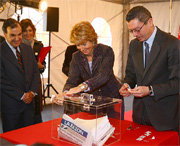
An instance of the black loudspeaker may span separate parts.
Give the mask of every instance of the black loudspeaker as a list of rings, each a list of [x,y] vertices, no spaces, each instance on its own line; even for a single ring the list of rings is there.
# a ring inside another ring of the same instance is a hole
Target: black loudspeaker
[[[47,10],[48,11],[43,14],[44,23],[43,24],[44,28],[43,26],[44,31],[57,32],[58,32],[59,24],[59,8],[53,7],[48,7]]]

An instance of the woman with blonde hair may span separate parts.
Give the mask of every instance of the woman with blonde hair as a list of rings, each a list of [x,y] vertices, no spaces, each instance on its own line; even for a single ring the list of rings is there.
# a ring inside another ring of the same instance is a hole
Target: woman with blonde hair
[[[114,54],[113,49],[109,46],[102,44],[97,44],[97,35],[94,29],[90,23],[86,21],[82,21],[74,26],[71,31],[70,38],[71,43],[75,44],[77,47],[78,51],[73,54],[72,60],[70,66],[69,75],[63,90],[65,95],[66,95],[83,92],[87,92],[94,95],[101,96],[116,98],[122,98],[119,93],[119,88],[120,90],[121,85],[117,80],[115,76],[113,71],[114,59]],[[122,106],[122,120],[124,116],[124,106]]]

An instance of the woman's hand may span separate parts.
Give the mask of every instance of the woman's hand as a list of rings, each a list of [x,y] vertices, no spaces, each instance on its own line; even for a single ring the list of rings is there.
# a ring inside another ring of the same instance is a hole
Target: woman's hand
[[[81,92],[81,90],[80,86],[78,86],[73,88],[72,88],[64,94],[68,96],[74,94]]]
[[[39,59],[37,63],[39,68],[39,69],[43,69],[44,67],[44,66],[40,61]]]
[[[82,92],[88,89],[88,84],[84,82],[82,83],[77,86],[72,88],[68,91],[65,92],[65,97],[68,96],[70,96],[74,94]]]
[[[56,95],[51,97],[52,104],[53,103],[55,103],[59,105],[63,105],[64,99],[64,92],[57,94]]]

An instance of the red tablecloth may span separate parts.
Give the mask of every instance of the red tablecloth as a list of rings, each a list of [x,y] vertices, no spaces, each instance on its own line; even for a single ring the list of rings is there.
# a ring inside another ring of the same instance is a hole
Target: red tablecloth
[[[149,126],[139,125],[129,121],[122,121],[121,124],[121,140],[111,145],[114,145],[112,146],[121,145],[131,146],[134,145],[148,145],[152,146],[163,145],[168,145],[170,146],[179,145],[179,141],[178,132],[170,131],[160,132],[156,131],[153,127]],[[0,138],[1,137],[15,144],[24,144],[31,145],[38,142],[43,143],[56,145],[55,146],[67,145],[65,146],[71,145],[71,144],[53,139],[51,135],[51,131],[52,121],[47,121],[49,122],[45,122],[38,124],[37,124],[23,128],[0,134]],[[147,136],[149,132],[150,134],[151,135]]]
[[[131,121],[133,121],[132,117],[132,113],[133,111],[131,109],[130,111],[126,111],[124,115],[124,120]]]

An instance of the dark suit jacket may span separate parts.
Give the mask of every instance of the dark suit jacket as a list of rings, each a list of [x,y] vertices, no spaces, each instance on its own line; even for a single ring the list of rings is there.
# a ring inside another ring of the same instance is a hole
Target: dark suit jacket
[[[78,51],[74,53],[72,59],[70,67],[69,75],[66,83],[64,87],[64,90],[69,90],[69,89],[78,85],[84,81],[88,82],[89,88],[90,86],[90,91],[89,93],[96,95],[112,97],[119,97],[119,93],[120,83],[117,81],[113,72],[114,58],[114,53],[111,47],[102,44],[98,44],[96,48],[95,47],[93,52],[92,69],[92,73],[91,75],[87,58],[82,52]]]
[[[41,41],[34,40],[34,44],[33,49],[36,59],[38,62],[38,57],[42,47],[43,47],[43,45]],[[45,69],[45,67],[41,69],[39,69],[40,73],[43,73]],[[45,66],[46,66],[46,62],[44,60],[42,64]]]
[[[72,54],[78,50],[76,46],[77,45],[71,45],[67,47],[65,54],[65,58],[63,64],[62,71],[67,77],[69,72],[70,63],[72,59]]]
[[[4,37],[0,35],[0,44],[6,39]]]
[[[36,95],[34,99],[35,99],[35,114],[40,114],[42,110],[43,107],[42,102],[42,86],[40,83],[38,95]],[[38,61],[38,57],[40,53],[41,49],[43,46],[42,42],[40,41],[34,40],[34,43],[33,50],[37,63]],[[45,59],[42,63],[44,66],[44,68],[40,69],[39,70],[40,73],[43,73],[46,67],[46,64]]]
[[[153,126],[159,131],[173,129],[178,127],[178,102],[179,94],[178,96],[179,88],[179,59],[180,41],[176,38],[164,32],[157,28],[157,32],[151,49],[149,61],[144,71],[143,64],[143,43],[138,41],[137,39],[131,40],[130,47],[126,70],[125,82],[127,82],[133,89],[136,83],[139,87],[140,86],[152,85],[154,92],[154,96],[147,96],[143,98],[134,98],[133,109],[133,118],[134,122],[141,123],[144,109],[143,105],[145,105],[148,116]]]
[[[1,68],[0,66],[1,76],[1,106],[2,112],[7,113],[16,113],[22,112],[25,106],[31,106],[33,110],[33,101],[29,104],[25,104],[21,99],[24,93],[29,91],[33,91],[38,94],[39,85],[40,83],[40,79],[38,67],[32,50],[31,47],[27,46],[28,45],[22,44],[20,46],[21,53],[23,58],[24,72],[18,63],[16,58],[12,51],[9,47],[5,40],[1,45],[0,52],[0,60]]]

